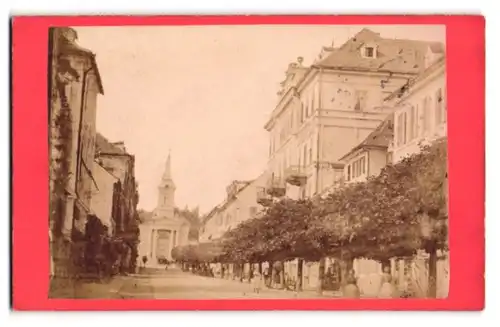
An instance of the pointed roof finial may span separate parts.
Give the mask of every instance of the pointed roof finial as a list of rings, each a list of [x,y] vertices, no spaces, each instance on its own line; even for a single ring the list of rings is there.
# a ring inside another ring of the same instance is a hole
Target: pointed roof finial
[[[167,157],[165,169],[163,176],[163,180],[172,180],[171,171],[171,149],[169,149],[168,157]]]

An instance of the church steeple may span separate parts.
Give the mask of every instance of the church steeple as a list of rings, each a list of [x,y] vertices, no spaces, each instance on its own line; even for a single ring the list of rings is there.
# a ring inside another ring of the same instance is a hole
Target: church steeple
[[[170,150],[166,161],[165,168],[160,184],[158,188],[158,201],[156,210],[158,218],[162,217],[166,218],[173,217],[174,213],[175,202],[174,198],[175,194],[175,185],[172,178],[171,165],[171,155]]]
[[[170,187],[175,187],[172,177],[171,168],[171,152],[169,149],[169,153],[166,162],[165,166],[165,170],[164,170],[161,182],[161,186],[168,185],[172,186]]]

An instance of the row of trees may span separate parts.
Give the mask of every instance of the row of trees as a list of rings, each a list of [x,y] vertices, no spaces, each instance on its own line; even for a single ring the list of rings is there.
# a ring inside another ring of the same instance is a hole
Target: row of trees
[[[309,261],[320,261],[320,281],[324,270],[324,257],[338,257],[349,266],[355,258],[372,259],[383,262],[394,257],[409,257],[422,249],[429,253],[429,296],[436,297],[436,272],[437,250],[447,250],[447,144],[446,140],[439,140],[431,145],[423,146],[420,152],[412,155],[395,164],[388,164],[378,176],[371,177],[365,182],[349,184],[338,188],[327,196],[301,200],[283,199],[264,209],[262,218],[245,221],[236,228],[226,233],[220,241],[174,249],[172,254],[178,261],[193,262],[212,262],[251,263],[284,261],[299,258],[299,271],[301,271],[302,259]]]

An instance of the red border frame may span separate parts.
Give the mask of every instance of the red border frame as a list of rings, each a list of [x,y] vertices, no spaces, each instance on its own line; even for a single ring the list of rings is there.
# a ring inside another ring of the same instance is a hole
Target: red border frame
[[[13,308],[24,310],[222,310],[445,310],[481,310],[484,306],[484,215],[485,184],[484,171],[485,49],[485,22],[482,16],[136,16],[70,16],[18,17],[13,19],[13,88],[13,141]],[[217,24],[445,24],[447,29],[447,66],[449,119],[449,174],[450,222],[451,276],[449,298],[442,300],[352,300],[330,299],[308,300],[58,300],[47,298],[49,261],[47,226],[48,200],[47,73],[48,30],[49,26],[120,25],[212,25]]]

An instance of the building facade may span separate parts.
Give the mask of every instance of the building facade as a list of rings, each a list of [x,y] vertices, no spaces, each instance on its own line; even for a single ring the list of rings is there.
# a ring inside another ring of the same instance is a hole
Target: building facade
[[[263,197],[267,198],[267,194],[262,194],[265,188],[267,175],[263,174],[254,180],[248,181],[234,181],[226,188],[227,196],[224,201],[213,209],[204,217],[202,226],[200,230],[200,242],[205,242],[220,239],[224,233],[234,228],[239,224],[247,220],[255,218],[262,208],[259,202]]]
[[[363,180],[371,171],[374,175],[386,164],[388,140],[384,140],[382,147],[367,145],[360,146],[354,153],[349,153],[355,147],[366,142],[395,109],[384,100],[425,70],[432,44],[427,42],[412,40],[386,39],[367,29],[363,29],[339,47],[325,47],[315,62],[306,68],[302,64],[302,58],[298,58],[297,62],[290,64],[278,95],[278,103],[265,126],[270,136],[267,189],[276,197],[286,196],[294,198],[303,198],[321,194],[347,181]],[[303,275],[303,288],[314,287],[317,283],[319,263],[305,263]],[[285,271],[290,275],[299,275],[294,271],[298,265],[293,261],[285,264]],[[324,268],[336,264],[328,261]],[[390,121],[387,126],[393,126]]]
[[[125,248],[120,265],[121,272],[133,272],[135,269],[138,255],[139,233],[139,220],[137,206],[139,200],[138,187],[135,177],[135,158],[133,154],[128,153],[123,142],[118,142],[110,143],[102,134],[97,133],[96,142],[97,143],[95,156],[100,174],[104,174],[103,169],[117,181],[113,185],[113,194],[111,204],[111,213],[113,228],[113,236],[123,241]],[[99,195],[97,191],[97,198],[94,203],[96,205],[103,195]],[[109,192],[111,185],[106,184],[104,192]],[[103,223],[107,220],[106,216],[98,216]],[[106,202],[106,209],[109,207],[110,203]],[[108,200],[109,193],[106,193],[106,200]],[[110,182],[112,177],[106,177]]]
[[[138,260],[140,260],[139,264],[144,264],[143,258],[146,258],[145,267],[161,267],[168,261],[172,260],[171,250],[176,246],[189,244],[189,238],[190,222],[175,208],[175,191],[176,187],[171,175],[171,158],[169,154],[167,159],[165,169],[158,188],[158,196],[157,205],[152,213],[143,213],[143,217],[141,217],[140,232],[139,255]]]
[[[51,28],[49,32],[49,71],[50,119],[49,123],[50,171],[50,234],[50,253],[54,279],[68,281],[78,274],[76,262],[79,256],[77,242],[84,231],[84,227],[89,213],[93,186],[95,182],[92,172],[94,160],[96,109],[97,94],[103,94],[103,88],[94,53],[77,45],[77,34],[72,28]],[[60,286],[58,281],[53,280],[50,293]]]
[[[430,143],[438,139],[447,137],[447,111],[446,88],[446,67],[444,47],[434,44],[427,53],[426,62],[426,70],[417,77],[408,82],[404,87],[387,98],[387,102],[392,104],[395,108],[394,117],[394,138],[389,149],[389,155],[393,163],[399,162],[402,158],[420,151],[420,145]],[[424,295],[428,287],[428,267],[427,263],[428,255],[422,251],[412,260],[397,259],[393,261],[393,267],[402,288],[406,288],[410,282],[413,288],[419,289]],[[448,253],[438,251],[437,272],[437,298],[447,298],[449,289],[449,258]],[[444,191],[447,196],[447,182]]]
[[[269,186],[287,189],[287,193],[302,197],[307,197],[321,192],[332,185],[338,177],[338,159],[368,136],[390,113],[391,109],[383,105],[383,99],[399,88],[409,79],[417,75],[424,67],[428,44],[420,41],[384,39],[372,31],[364,29],[338,48],[329,47],[311,66],[303,67],[301,58],[289,66],[280,91],[278,103],[265,126],[270,136],[268,171],[270,177]]]
[[[97,162],[94,165],[94,176],[96,183],[91,201],[91,209],[95,214],[108,229],[109,236],[114,236],[116,232],[116,219],[113,215],[113,208],[114,200],[116,197],[115,193],[120,182],[119,178],[118,178],[108,171]]]
[[[428,62],[429,66],[424,73],[411,81],[403,91],[397,92],[388,97],[387,102],[392,104],[395,108],[395,127],[394,140],[390,150],[393,162],[398,162],[404,157],[419,151],[419,144],[422,142],[429,142],[438,138],[447,136],[446,74],[445,59],[444,52],[439,56],[433,56],[434,61]]]

